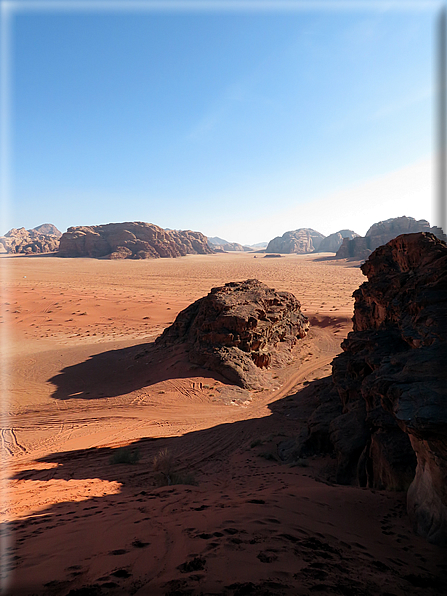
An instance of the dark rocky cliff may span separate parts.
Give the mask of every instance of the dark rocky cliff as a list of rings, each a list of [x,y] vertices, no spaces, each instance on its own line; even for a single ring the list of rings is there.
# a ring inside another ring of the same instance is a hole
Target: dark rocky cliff
[[[332,363],[332,383],[321,395],[320,406],[309,419],[309,435],[304,448],[310,451],[334,451],[337,458],[337,481],[382,489],[407,490],[408,512],[413,520],[416,531],[434,543],[447,546],[447,245],[431,233],[417,233],[399,236],[374,251],[361,268],[368,279],[354,294],[355,302],[352,332],[342,344],[343,351]]]

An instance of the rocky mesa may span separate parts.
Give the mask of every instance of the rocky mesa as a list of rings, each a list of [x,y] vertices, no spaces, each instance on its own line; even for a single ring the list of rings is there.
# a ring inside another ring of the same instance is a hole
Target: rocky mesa
[[[43,224],[27,231],[24,227],[17,229],[13,228],[0,238],[0,252],[14,254],[35,254],[55,252],[59,249],[59,240],[62,234],[53,224]]]
[[[336,357],[332,364],[332,383],[320,396],[320,404],[309,420],[309,436],[304,447],[311,451],[333,451],[337,459],[336,481],[382,489],[407,490],[407,507],[416,531],[433,543],[447,546],[447,388],[447,244],[430,233],[416,233],[400,236],[375,250],[361,268],[368,279],[354,294],[353,330],[342,344],[343,353]]]
[[[264,252],[271,253],[275,253],[288,254],[293,253],[302,254],[311,253],[317,251],[322,241],[325,237],[324,235],[310,228],[302,228],[284,233],[281,237],[277,237],[271,240],[268,244]]]
[[[342,244],[344,239],[346,238],[349,240],[359,236],[358,234],[351,230],[343,229],[328,236],[323,239],[320,244],[316,252],[334,252],[336,253]]]
[[[345,238],[336,253],[336,258],[352,258],[362,260],[366,259],[375,249],[402,234],[422,232],[429,232],[444,240],[446,239],[441,229],[435,226],[431,227],[428,221],[424,220],[416,220],[412,217],[402,216],[403,217],[393,218],[373,224],[369,229],[364,237]]]
[[[307,318],[300,310],[300,303],[292,293],[276,291],[257,280],[252,279],[244,281],[228,283],[221,287],[213,288],[208,295],[198,300],[179,313],[174,323],[155,341],[159,347],[167,347],[181,343],[187,347],[189,361],[220,374],[232,383],[247,389],[261,388],[264,383],[262,370],[284,359],[284,351],[290,351],[299,338],[303,338],[307,333],[309,325]]]
[[[59,257],[85,257],[115,259],[131,259],[164,258],[184,256],[188,254],[213,254],[214,250],[208,245],[206,237],[201,232],[166,230],[153,224],[142,222],[126,222],[122,223],[113,223],[95,226],[86,226],[70,227],[62,236],[60,240]]]

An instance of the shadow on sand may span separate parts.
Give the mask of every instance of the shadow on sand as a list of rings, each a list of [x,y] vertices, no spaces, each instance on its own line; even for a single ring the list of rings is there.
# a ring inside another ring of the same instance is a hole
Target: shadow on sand
[[[124,395],[141,388],[149,386],[165,380],[195,376],[228,382],[217,374],[201,368],[188,362],[186,348],[182,346],[175,346],[170,350],[160,348],[151,342],[115,350],[111,350],[93,355],[83,362],[65,368],[48,381],[57,387],[51,396],[55,399],[61,400],[74,399],[99,399]]]

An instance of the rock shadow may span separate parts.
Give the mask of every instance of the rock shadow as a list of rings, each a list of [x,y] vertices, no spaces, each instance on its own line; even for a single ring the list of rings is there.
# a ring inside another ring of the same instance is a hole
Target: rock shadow
[[[61,372],[47,380],[57,387],[51,396],[57,400],[78,399],[97,399],[113,397],[124,395],[141,388],[153,385],[165,380],[187,378],[198,376],[229,383],[218,374],[191,364],[188,360],[186,348],[182,345],[174,346],[169,350],[161,348],[151,342],[114,350],[110,350],[90,356],[87,360],[74,365],[65,367]]]

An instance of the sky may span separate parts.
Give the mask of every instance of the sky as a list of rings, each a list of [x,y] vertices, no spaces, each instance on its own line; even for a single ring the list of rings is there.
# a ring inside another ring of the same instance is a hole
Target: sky
[[[319,9],[288,6],[284,9],[210,10],[213,0],[194,10],[187,1],[180,10],[111,10],[107,2],[98,10],[58,10],[65,2],[61,0],[53,9],[26,9],[19,1],[10,15],[9,50],[8,115],[9,200],[5,208],[0,234],[13,227],[31,228],[47,222],[55,224],[62,232],[71,226],[126,221],[146,221],[170,229],[190,229],[244,244],[255,244],[301,227],[310,227],[326,235],[348,227],[363,236],[375,221],[406,215],[438,225],[435,205],[436,94],[435,36],[437,11],[434,7],[389,9],[376,10],[373,3],[342,10],[337,2]]]

